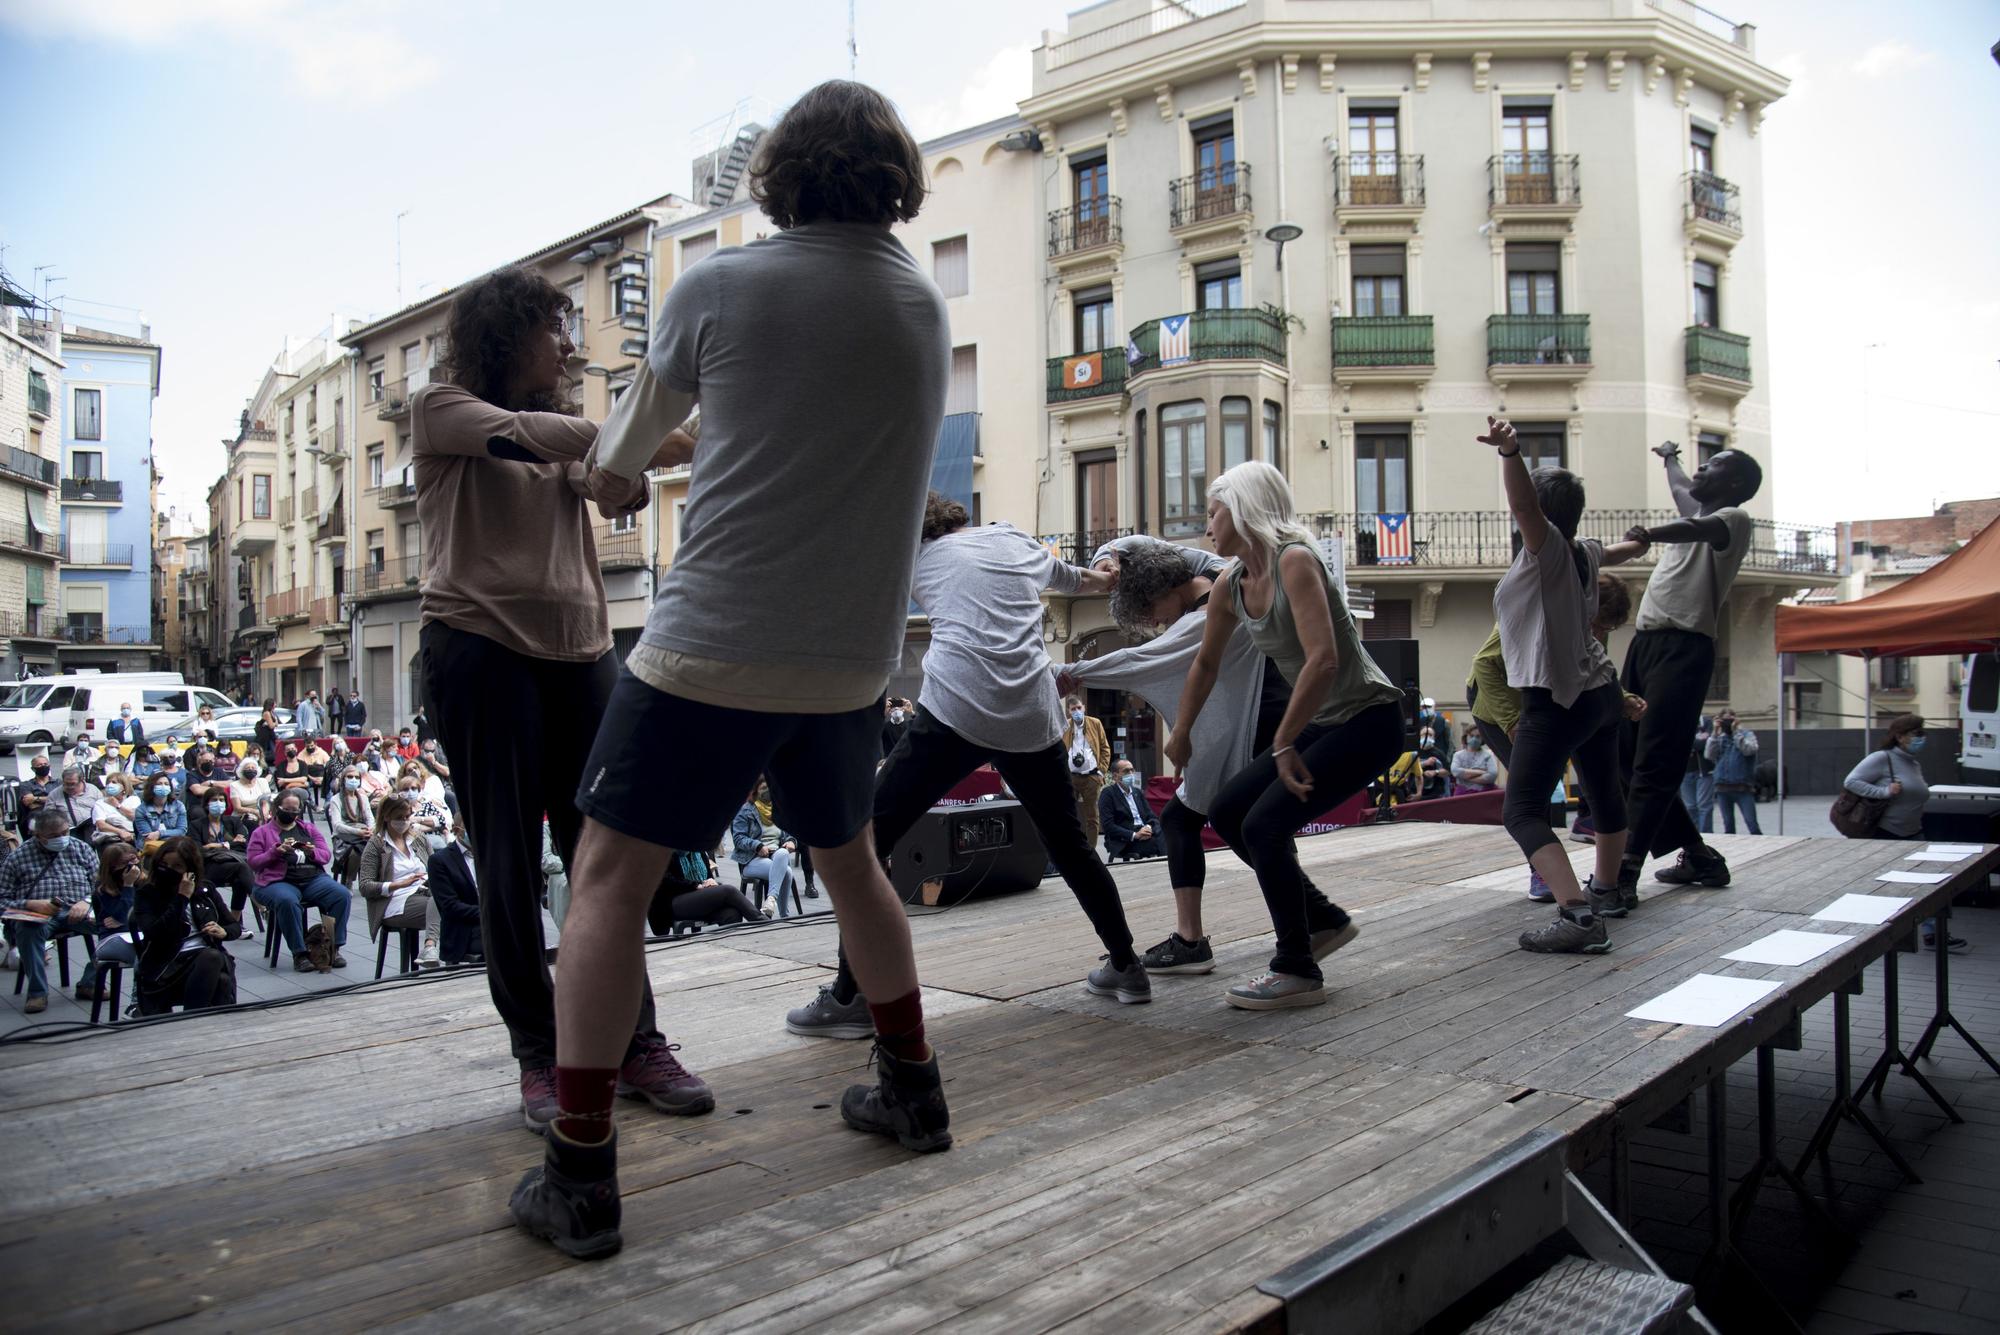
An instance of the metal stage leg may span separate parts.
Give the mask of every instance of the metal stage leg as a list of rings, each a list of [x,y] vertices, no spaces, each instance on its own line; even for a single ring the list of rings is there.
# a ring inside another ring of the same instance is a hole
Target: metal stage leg
[[[1732,1196],[1730,1211],[1732,1229],[1739,1234],[1764,1180],[1774,1174],[1793,1191],[1803,1205],[1819,1215],[1832,1229],[1846,1232],[1828,1207],[1815,1196],[1798,1174],[1783,1162],[1776,1149],[1774,1047],[1766,1044],[1757,1049],[1758,1156]]]
[[[1925,1060],[1944,1027],[1949,1026],[1989,1068],[2000,1074],[2000,1063],[1982,1047],[1951,1012],[1949,998],[1949,950],[1941,948],[1934,952],[1936,956],[1936,1011],[1911,1054],[1914,1060]],[[1947,901],[1936,916],[1934,928],[1940,947],[1949,940],[1950,905]]]
[[[1726,1097],[1727,1067],[1712,1079],[1707,1088],[1707,1143],[1708,1213],[1711,1243],[1700,1269],[1709,1282],[1697,1281],[1697,1288],[1708,1288],[1721,1281],[1724,1272],[1732,1270],[1762,1297],[1772,1317],[1782,1321],[1785,1328],[1796,1333],[1801,1330],[1752,1264],[1738,1252],[1732,1241],[1733,1214],[1728,1175]],[[1760,1111],[1763,1103],[1764,1062],[1768,1060],[1768,1049],[1760,1048]],[[1752,1179],[1747,1177],[1744,1186],[1751,1187]]]
[[[1899,990],[1898,957],[1903,950],[1900,943],[1883,957],[1884,981],[1884,1050],[1857,1090],[1857,1097],[1869,1095],[1872,1086],[1875,1098],[1880,1099],[1890,1070],[1901,1068],[1955,1124],[1965,1120],[1900,1049],[1899,1032]]]
[[[1850,990],[1859,990],[1859,977],[1834,992],[1835,1036],[1835,1089],[1834,1098],[1794,1171],[1802,1175],[1807,1165],[1823,1155],[1840,1120],[1844,1118],[1863,1129],[1911,1182],[1920,1184],[1923,1180],[1859,1105],[1854,1096],[1851,1080],[1851,1047],[1849,1003]]]

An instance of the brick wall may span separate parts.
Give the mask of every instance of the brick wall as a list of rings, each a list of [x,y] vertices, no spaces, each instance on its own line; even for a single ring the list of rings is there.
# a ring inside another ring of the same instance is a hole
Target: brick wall
[[[1900,555],[1944,555],[1965,543],[2000,516],[2000,497],[1948,502],[1930,516],[1842,522],[1839,526],[1840,552],[1851,553],[1853,541],[1865,542]]]

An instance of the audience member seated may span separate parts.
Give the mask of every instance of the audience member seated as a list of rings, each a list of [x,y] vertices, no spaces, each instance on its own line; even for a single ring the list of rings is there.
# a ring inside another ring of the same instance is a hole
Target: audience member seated
[[[92,930],[100,934],[92,960],[86,964],[74,992],[79,1001],[94,1001],[101,994],[96,982],[100,964],[114,963],[133,969],[139,960],[131,935],[136,890],[143,878],[138,850],[130,844],[117,843],[100,849],[97,883],[91,897]]]
[[[33,817],[47,804],[50,797],[59,789],[60,781],[52,776],[51,763],[47,757],[35,757],[32,762],[32,777],[22,783],[17,790],[18,813],[17,832],[22,839],[32,838]]]
[[[458,838],[431,856],[429,889],[436,915],[438,939],[435,950],[427,949],[418,962],[424,968],[480,961],[483,957],[480,910],[476,860],[465,829],[461,824]]]
[[[73,836],[87,843],[94,832],[94,811],[103,794],[100,789],[86,780],[84,769],[73,764],[63,770],[61,787],[49,797],[48,805],[63,811]]]
[[[1420,729],[1416,753],[1420,786],[1418,795],[1425,800],[1446,797],[1452,792],[1449,769],[1443,743],[1434,727],[1427,726]]]
[[[430,841],[434,849],[441,849],[450,841],[453,825],[450,813],[442,804],[432,802],[422,796],[422,775],[410,771],[398,777],[393,793],[410,802],[414,829]]]
[[[92,832],[90,842],[98,849],[115,842],[137,847],[134,819],[140,806],[134,784],[141,782],[126,774],[111,774],[106,777],[104,793],[92,811]]]
[[[246,753],[236,777],[229,785],[232,814],[250,821],[254,826],[266,822],[269,817],[272,792],[269,783],[262,775],[258,762]]]
[[[738,863],[742,880],[763,879],[777,916],[785,916],[785,904],[789,896],[795,912],[803,912],[791,883],[791,862],[797,851],[796,842],[776,825],[768,786],[761,778],[757,787],[739,810],[731,825],[733,859]]]
[[[374,835],[374,809],[362,786],[364,766],[356,763],[346,766],[327,807],[327,819],[332,831],[331,839],[334,861],[330,869],[336,878],[351,885],[357,875],[362,850]]]
[[[711,926],[722,926],[751,921],[765,921],[765,916],[740,889],[721,884],[717,874],[718,868],[713,856],[703,852],[675,851],[648,911],[648,921],[654,935],[669,936],[675,922],[696,922]]]
[[[211,795],[218,794],[227,798],[227,777],[220,772],[217,754],[213,748],[203,745],[190,748],[183,797],[184,804],[191,819],[203,812]]]
[[[306,801],[306,810],[309,814],[316,805],[312,793],[312,779],[306,768],[301,752],[296,749],[272,771],[274,795],[290,791],[299,792]]]
[[[247,861],[247,843],[254,824],[245,818],[230,814],[224,785],[214,785],[199,812],[192,816],[190,834],[201,851],[204,883],[212,887],[227,887],[230,892],[229,907],[232,915],[240,920],[254,889],[254,879]],[[244,926],[239,933],[244,938],[254,937],[253,931]]]
[[[447,804],[445,784],[423,759],[407,761],[403,764],[398,777],[416,776],[419,780],[421,797],[425,801],[444,808]]]
[[[90,898],[97,880],[98,860],[83,842],[71,836],[71,824],[60,802],[53,802],[38,814],[34,825],[35,839],[0,862],[0,913],[5,913],[12,940],[20,955],[20,968],[27,976],[25,1012],[33,1014],[47,1009],[46,949],[56,937],[92,930]]]
[[[213,890],[204,886],[201,854],[191,838],[177,835],[166,840],[153,857],[151,876],[137,890],[134,924],[142,935],[136,988],[141,1015],[163,1014],[178,1005],[190,1010],[231,1005],[236,1001],[235,963],[222,943],[233,936],[234,919]]]
[[[169,737],[167,747],[160,755],[160,766],[156,776],[167,779],[173,785],[175,801],[184,799],[187,775],[181,766],[179,750],[175,739]]]
[[[149,743],[142,742],[134,746],[124,765],[124,771],[138,779],[148,778],[159,771],[160,765],[154,747]]]
[[[422,956],[435,961],[439,950],[439,923],[431,896],[427,893],[428,865],[433,855],[430,843],[413,828],[411,805],[401,794],[385,798],[377,811],[374,832],[361,853],[358,888],[366,903],[371,940],[379,932],[413,930],[423,932]]]
[[[1113,861],[1164,856],[1164,848],[1158,837],[1156,816],[1143,791],[1143,780],[1128,760],[1120,759],[1112,765],[1111,782],[1101,789],[1097,798],[1098,821],[1103,834],[1108,860]]]
[[[1464,746],[1453,755],[1451,766],[1452,778],[1457,791],[1465,793],[1480,793],[1494,791],[1499,781],[1497,756],[1486,746],[1480,724],[1474,722],[1466,725],[1464,732]]]
[[[247,860],[256,883],[255,899],[273,914],[276,926],[293,955],[295,971],[310,972],[318,969],[308,950],[303,921],[303,908],[314,907],[333,922],[330,968],[346,966],[340,951],[346,941],[351,893],[325,871],[332,855],[323,833],[303,819],[304,797],[290,790],[272,801],[272,820],[257,827],[248,840]]]
[[[314,736],[307,739],[304,746],[296,755],[309,781],[307,790],[312,808],[317,809],[324,807],[328,796],[329,775],[336,767],[333,757],[322,747],[318,738]]]
[[[134,821],[135,830],[142,844],[150,852],[158,841],[169,837],[189,834],[187,812],[175,795],[173,785],[167,774],[163,771],[147,779],[142,801]]]

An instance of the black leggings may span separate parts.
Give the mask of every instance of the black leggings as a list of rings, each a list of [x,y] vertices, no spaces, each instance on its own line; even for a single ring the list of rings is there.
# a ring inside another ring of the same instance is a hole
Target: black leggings
[[[1567,763],[1573,762],[1592,807],[1599,834],[1616,834],[1626,830],[1626,810],[1619,765],[1619,737],[1624,699],[1615,681],[1583,693],[1568,710],[1558,706],[1547,689],[1532,687],[1522,689],[1522,713],[1513,742],[1503,809],[1503,824],[1527,857],[1558,841],[1548,820],[1550,797]]]
[[[696,921],[719,926],[751,921],[762,921],[763,917],[739,888],[719,885],[703,889],[677,889],[671,885],[662,887],[650,905],[648,913],[649,925],[655,935],[668,935],[677,921]]]
[[[1311,796],[1301,802],[1280,781],[1277,763],[1265,750],[1223,785],[1210,818],[1219,835],[1256,871],[1276,933],[1276,948],[1270,967],[1275,972],[1316,979],[1322,976],[1311,954],[1310,939],[1313,933],[1345,926],[1347,915],[1329,901],[1312,902],[1297,857],[1294,835],[1309,820],[1359,792],[1391,766],[1404,748],[1403,717],[1398,703],[1386,702],[1368,707],[1338,726],[1308,725],[1294,744],[1313,781]]]

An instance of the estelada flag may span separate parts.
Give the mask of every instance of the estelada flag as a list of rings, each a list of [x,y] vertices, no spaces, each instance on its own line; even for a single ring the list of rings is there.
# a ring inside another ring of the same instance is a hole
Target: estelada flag
[[[1068,389],[1080,389],[1100,385],[1103,380],[1103,354],[1099,352],[1066,359],[1063,364],[1064,387]]]

